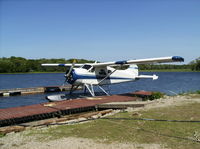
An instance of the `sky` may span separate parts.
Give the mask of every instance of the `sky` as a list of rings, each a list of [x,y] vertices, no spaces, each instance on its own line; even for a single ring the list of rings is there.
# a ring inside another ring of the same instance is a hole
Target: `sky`
[[[102,61],[108,61],[123,60],[169,56],[181,56],[185,58],[185,64],[199,57],[200,57],[200,0],[0,0],[0,57],[4,57],[17,56],[31,59],[48,58],[63,58],[67,59],[71,58],[86,59]]]

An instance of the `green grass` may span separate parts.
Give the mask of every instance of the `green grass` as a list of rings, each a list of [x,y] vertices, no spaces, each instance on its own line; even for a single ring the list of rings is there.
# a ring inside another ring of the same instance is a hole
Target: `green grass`
[[[179,93],[179,95],[184,95],[182,96],[187,95],[192,97],[196,96],[194,97],[200,97],[200,90],[195,90],[197,91],[190,91]]]
[[[5,136],[5,134],[0,133],[0,138]]]
[[[200,123],[190,123],[168,122],[142,121],[130,120],[114,120],[98,119],[100,120],[91,121],[87,123],[78,124],[72,125],[64,125],[50,128],[46,130],[35,130],[31,131],[28,135],[37,135],[39,139],[56,139],[69,136],[76,137],[88,138],[107,143],[115,142],[115,141],[123,143],[127,142],[136,143],[145,143],[150,144],[154,143],[159,144],[163,144],[167,147],[177,149],[186,149],[190,148],[199,149],[200,144],[191,140],[194,139],[194,134],[199,135],[200,140]],[[111,117],[134,118],[147,118],[164,119],[187,120],[199,120],[200,114],[200,104],[195,103],[182,106],[169,107],[165,108],[159,108],[147,111],[141,112],[141,116],[133,116],[133,113],[119,113]]]
[[[164,96],[164,93],[158,92],[152,92],[152,95],[148,96],[149,97],[142,99],[145,100],[153,100],[161,98]]]

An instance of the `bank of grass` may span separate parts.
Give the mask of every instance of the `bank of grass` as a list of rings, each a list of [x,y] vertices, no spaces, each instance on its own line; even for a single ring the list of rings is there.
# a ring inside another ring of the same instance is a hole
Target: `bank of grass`
[[[53,139],[58,139],[64,137],[78,137],[87,138],[106,143],[116,142],[127,143],[125,142],[135,143],[150,144],[154,143],[159,144],[163,144],[166,148],[183,149],[193,148],[194,149],[199,149],[200,143],[191,140],[200,139],[200,130],[199,123],[192,123],[170,122],[142,121],[134,120],[113,120],[99,119],[97,120],[86,123],[71,125],[64,125],[47,129],[42,131],[40,130],[35,130],[31,131],[28,135],[37,135],[40,140]],[[190,104],[179,106],[160,108],[152,109],[147,111],[143,111],[136,115],[131,112],[125,112],[119,113],[110,117],[119,118],[150,118],[159,119],[182,120],[199,120],[200,114],[200,103],[193,103]]]
[[[185,95],[193,97],[199,97],[200,99],[200,90],[195,90],[197,91],[192,91],[182,92],[178,94],[184,96],[185,96]]]
[[[5,136],[5,134],[0,133],[0,138]]]

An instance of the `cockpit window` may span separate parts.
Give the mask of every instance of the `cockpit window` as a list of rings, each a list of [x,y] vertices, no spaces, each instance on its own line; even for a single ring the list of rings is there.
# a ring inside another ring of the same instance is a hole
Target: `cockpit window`
[[[83,65],[82,68],[88,70],[93,66],[90,65]]]

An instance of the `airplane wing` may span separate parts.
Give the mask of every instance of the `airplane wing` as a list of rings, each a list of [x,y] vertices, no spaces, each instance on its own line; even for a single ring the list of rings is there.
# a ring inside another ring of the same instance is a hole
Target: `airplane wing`
[[[160,63],[175,62],[183,62],[184,60],[185,59],[179,56],[172,56],[170,57],[165,57],[155,58],[141,59],[131,60],[125,61],[127,60],[121,61],[110,62],[100,63],[96,63],[90,64],[94,67],[101,67],[110,66],[123,65],[138,64],[149,64]]]
[[[41,64],[41,66],[57,66],[64,67],[68,67],[72,66],[72,63],[66,64],[61,64],[51,63],[47,64],[49,63],[45,64]],[[83,65],[85,64],[74,64],[75,67],[78,67]]]
[[[111,66],[122,65],[139,64],[150,64],[159,63],[176,62],[183,62],[184,60],[185,59],[179,56],[172,56],[170,57],[165,57],[153,58],[143,59],[129,60],[109,62],[99,63],[85,63],[91,65],[94,67],[102,67]],[[50,64],[42,64],[42,66],[54,66],[69,67],[73,65],[71,64],[52,64],[48,63]],[[74,65],[75,67],[79,67],[85,64],[77,64],[75,63]]]

